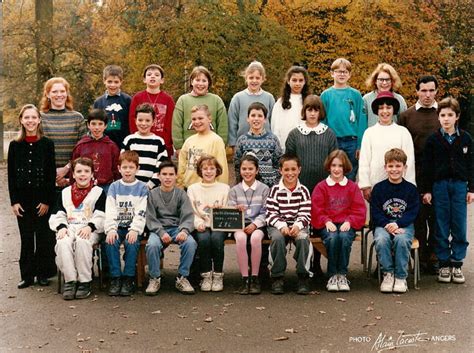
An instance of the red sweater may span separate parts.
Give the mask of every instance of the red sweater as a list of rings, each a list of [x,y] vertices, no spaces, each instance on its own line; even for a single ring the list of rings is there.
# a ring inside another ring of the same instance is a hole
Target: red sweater
[[[152,104],[156,113],[156,117],[153,125],[151,129],[151,132],[160,137],[165,141],[165,145],[169,156],[173,156],[172,127],[172,118],[175,105],[173,98],[165,92],[161,91],[157,94],[152,94],[144,90],[135,94],[132,99],[129,112],[129,125],[131,134],[135,133],[137,129],[135,121],[135,114],[137,106],[144,103]]]
[[[334,182],[329,177],[317,184],[313,191],[312,196],[311,223],[314,228],[321,229],[325,227],[326,222],[331,221],[336,224],[341,224],[348,221],[353,229],[359,229],[365,224],[366,216],[366,206],[361,192],[356,183],[347,179],[343,179],[348,182],[344,186]],[[328,185],[328,179],[330,183],[334,185]]]

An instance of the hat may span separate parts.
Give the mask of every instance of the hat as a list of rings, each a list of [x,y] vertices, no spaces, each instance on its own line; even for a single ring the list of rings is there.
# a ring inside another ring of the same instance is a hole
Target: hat
[[[399,110],[400,106],[400,105],[399,101],[395,98],[392,92],[388,91],[385,91],[378,93],[377,98],[371,103],[372,112],[377,115],[379,106],[385,103],[386,104],[392,106],[394,110],[394,114],[397,114]]]

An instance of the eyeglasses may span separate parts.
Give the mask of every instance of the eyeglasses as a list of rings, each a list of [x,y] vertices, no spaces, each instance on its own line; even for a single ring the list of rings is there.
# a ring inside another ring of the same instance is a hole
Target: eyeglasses
[[[349,74],[349,71],[345,70],[334,70],[333,72],[340,75],[345,75]]]
[[[377,81],[383,83],[383,82],[387,82],[387,83],[391,82],[391,78],[377,78]]]

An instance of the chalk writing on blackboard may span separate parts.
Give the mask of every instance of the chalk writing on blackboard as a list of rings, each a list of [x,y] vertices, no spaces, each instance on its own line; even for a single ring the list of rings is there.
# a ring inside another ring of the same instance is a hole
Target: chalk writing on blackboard
[[[214,208],[211,213],[211,230],[227,231],[231,231],[242,230],[244,227],[244,217],[243,212],[235,208]]]

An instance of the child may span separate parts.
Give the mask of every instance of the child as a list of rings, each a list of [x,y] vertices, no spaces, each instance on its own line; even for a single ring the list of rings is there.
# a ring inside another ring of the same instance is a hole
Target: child
[[[179,275],[176,279],[175,286],[182,294],[194,294],[195,292],[188,280],[191,265],[196,251],[197,245],[191,233],[194,229],[194,219],[192,206],[185,191],[176,187],[177,173],[177,168],[171,161],[167,160],[162,163],[159,167],[158,172],[161,183],[160,187],[156,188],[150,192],[148,199],[147,212],[147,227],[150,233],[146,247],[146,254],[149,267],[150,279],[149,284],[146,290],[146,295],[156,295],[160,288],[161,282],[160,260],[162,256],[162,249],[172,242],[178,244],[181,251],[180,262],[178,270]]]
[[[264,125],[267,123],[266,116],[268,112],[266,107],[262,103],[254,102],[249,105],[247,121],[250,127],[249,131],[238,138],[236,145],[234,159],[235,173],[237,181],[241,182],[240,173],[240,161],[243,156],[250,152],[258,158],[259,162],[259,169],[258,171],[263,183],[270,187],[278,182],[278,162],[282,152],[278,138],[270,131],[265,129]]]
[[[106,194],[110,184],[115,180],[119,179],[120,175],[117,168],[120,151],[116,144],[107,136],[104,135],[107,125],[107,116],[105,111],[100,109],[92,109],[89,113],[87,119],[87,126],[90,133],[82,138],[73,149],[72,160],[81,157],[88,157],[93,161],[94,167],[94,177],[97,185],[103,188]]]
[[[294,258],[297,262],[298,285],[296,293],[304,295],[309,293],[308,277],[313,275],[309,270],[313,253],[313,249],[309,240],[308,227],[310,222],[311,202],[310,194],[307,188],[299,182],[298,177],[301,171],[301,164],[299,159],[296,155],[284,154],[280,159],[280,172],[282,176],[280,183],[271,187],[267,202],[266,222],[268,226],[268,232],[271,240],[270,251],[271,276],[273,281],[271,290],[272,294],[284,294],[284,282],[283,277],[287,268],[286,253],[286,243],[291,240],[296,244]]]
[[[218,181],[228,184],[228,170],[225,145],[222,139],[215,133],[211,129],[211,113],[209,109],[206,105],[200,105],[191,107],[191,123],[193,128],[197,133],[187,138],[181,149],[179,154],[178,177],[177,186],[186,188],[195,183],[199,182],[199,177],[196,171],[196,164],[203,154],[211,155],[215,157],[221,166],[221,172],[218,177]]]
[[[184,141],[197,132],[192,130],[194,127],[191,120],[191,113],[192,107],[206,105],[213,122],[212,128],[217,135],[221,137],[225,146],[228,138],[228,120],[225,106],[222,100],[219,96],[208,92],[212,85],[212,78],[210,73],[204,66],[197,66],[192,71],[189,79],[190,87],[192,91],[179,97],[173,115],[173,126],[172,130],[173,138],[173,144],[179,157],[179,150],[183,147]]]
[[[400,148],[407,154],[407,166],[405,179],[410,182],[416,185],[415,174],[413,140],[408,130],[404,127],[398,125],[393,122],[393,116],[399,111],[399,102],[390,91],[385,92],[380,92],[372,104],[372,111],[378,114],[379,120],[376,124],[366,130],[363,137],[359,164],[359,186],[363,193],[365,199],[369,202],[372,188],[375,184],[387,178],[386,169],[384,166],[384,156],[387,151],[393,148]]]
[[[242,284],[238,291],[240,295],[253,294],[261,294],[261,289],[259,278],[259,271],[262,253],[262,240],[264,236],[265,226],[266,201],[269,191],[269,187],[256,179],[259,172],[258,158],[250,154],[246,154],[240,161],[240,173],[242,182],[234,186],[230,191],[228,205],[233,206],[245,213],[245,228],[234,233],[236,244],[237,259],[242,278]],[[247,242],[248,238],[251,246],[251,276],[249,280],[249,255],[247,252]]]
[[[26,288],[32,285],[36,275],[39,285],[44,286],[49,285],[49,277],[54,260],[54,245],[53,233],[49,230],[48,221],[50,208],[54,203],[56,170],[55,163],[54,143],[43,135],[39,110],[33,104],[27,104],[20,109],[19,120],[21,127],[18,137],[10,143],[8,151],[8,185],[12,210],[17,219],[20,232],[21,245],[20,262],[21,281],[17,284],[19,289]]]
[[[239,137],[246,134],[250,128],[248,120],[248,111],[249,105],[255,102],[259,102],[264,105],[266,109],[270,114],[266,114],[268,118],[265,122],[265,130],[269,132],[270,130],[271,113],[275,102],[275,100],[272,94],[262,89],[261,86],[266,80],[266,74],[263,65],[257,61],[253,61],[246,68],[242,75],[245,79],[247,85],[246,89],[239,92],[234,95],[230,103],[228,112],[229,126],[229,137],[228,142],[229,146],[234,147]]]
[[[161,86],[164,82],[164,71],[162,67],[156,64],[151,64],[144,69],[143,76],[143,81],[146,85],[146,89],[135,94],[132,99],[131,103],[129,116],[130,132],[134,133],[139,130],[135,120],[137,107],[144,103],[148,103],[154,108],[155,114],[155,119],[151,128],[152,133],[162,138],[165,144],[167,153],[169,157],[173,156],[172,125],[172,118],[175,105],[173,98],[164,91],[161,90]]]
[[[281,96],[274,105],[272,113],[271,128],[272,132],[276,135],[280,142],[283,152],[285,151],[285,145],[288,133],[300,123],[301,117],[301,110],[303,106],[303,101],[309,93],[309,76],[307,70],[301,66],[292,66],[286,73],[281,92]]]
[[[104,227],[106,236],[105,245],[111,280],[108,295],[113,296],[130,296],[135,290],[134,280],[136,271],[136,263],[141,239],[144,229],[146,220],[145,218],[148,190],[145,183],[136,179],[136,174],[139,168],[139,157],[136,151],[125,151],[120,154],[118,165],[118,169],[123,178],[111,184],[107,195]],[[121,260],[120,247],[123,242],[125,250],[124,259],[125,263],[123,273],[121,269]]]
[[[121,67],[116,65],[107,65],[103,71],[103,80],[106,90],[104,94],[95,100],[93,107],[95,109],[101,109],[106,111],[109,119],[105,133],[117,146],[117,147],[121,149],[123,140],[129,133],[129,110],[131,102],[131,97],[120,89],[123,82],[123,71]]]
[[[383,276],[383,281],[380,286],[380,292],[385,293],[405,293],[407,289],[408,264],[414,233],[414,224],[419,208],[419,196],[415,185],[405,180],[403,176],[407,166],[407,156],[404,151],[398,148],[393,148],[384,154],[385,168],[388,178],[376,184],[373,189],[370,204],[371,220],[375,228],[374,233],[375,247]]]
[[[440,102],[437,109],[441,128],[429,137],[424,148],[423,174],[425,179],[423,184],[424,192],[423,203],[434,204],[436,228],[435,236],[436,240],[435,251],[437,257],[440,262],[440,268],[437,281],[445,283],[465,283],[465,278],[461,270],[468,246],[466,225],[467,221],[467,204],[474,202],[473,140],[469,133],[458,128],[458,121],[460,117],[460,107],[458,101],[451,97],[447,97]]]
[[[327,119],[327,125],[333,130],[336,135],[339,148],[345,151],[349,158],[353,167],[352,172],[346,176],[354,182],[356,177],[358,168],[358,158],[363,134],[367,126],[367,118],[363,110],[364,104],[362,97],[359,91],[349,86],[348,81],[351,76],[351,63],[346,59],[342,58],[338,58],[331,64],[331,75],[334,80],[334,85],[324,91],[321,95],[321,99],[325,107]]]
[[[216,158],[208,155],[203,155],[198,161],[196,167],[197,172],[203,181],[190,185],[187,192],[193,208],[194,214],[194,225],[196,230],[195,237],[197,238],[198,246],[199,264],[202,280],[200,287],[202,291],[207,292],[212,291],[217,292],[223,290],[223,283],[224,241],[227,233],[220,231],[215,231],[210,228],[211,224],[211,213],[213,208],[218,208],[226,206],[230,187],[228,185],[217,181],[217,177],[222,174],[223,168]]]
[[[125,150],[132,150],[137,151],[139,157],[139,169],[136,176],[138,180],[145,182],[150,190],[159,184],[159,180],[156,173],[160,163],[168,158],[168,154],[166,149],[164,140],[151,132],[156,114],[152,105],[145,103],[138,106],[135,110],[135,121],[138,131],[126,137],[123,143]]]
[[[106,195],[100,187],[94,186],[92,181],[93,171],[93,161],[85,157],[80,157],[72,162],[72,176],[75,181],[72,185],[63,189],[56,204],[55,211],[49,219],[50,229],[56,232],[57,243],[55,248],[57,265],[64,276],[64,283],[63,299],[67,300],[87,298],[91,293],[93,247],[99,240],[99,234],[103,232]]]
[[[329,278],[327,285],[327,291],[349,291],[350,289],[347,277],[348,268],[352,243],[355,237],[355,230],[359,229],[365,224],[366,214],[366,206],[360,190],[356,184],[344,176],[350,172],[352,167],[346,153],[340,149],[331,152],[325,161],[324,167],[330,174],[326,179],[318,183],[312,194],[311,222],[314,228],[320,230],[322,238],[328,254],[328,267],[327,274]]]

